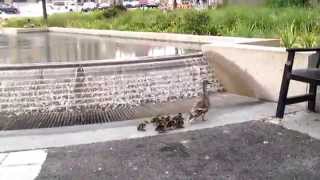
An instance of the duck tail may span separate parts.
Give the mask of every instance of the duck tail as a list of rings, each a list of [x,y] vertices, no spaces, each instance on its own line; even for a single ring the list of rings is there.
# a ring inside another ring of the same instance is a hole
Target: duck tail
[[[190,111],[189,116],[189,120],[193,119],[194,117],[194,116]]]

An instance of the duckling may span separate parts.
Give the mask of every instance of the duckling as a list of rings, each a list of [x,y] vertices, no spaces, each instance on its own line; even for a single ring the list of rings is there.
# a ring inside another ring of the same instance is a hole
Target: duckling
[[[164,116],[163,117],[164,120],[167,124],[170,120],[170,116],[168,115]]]
[[[138,123],[137,130],[140,131],[147,131],[145,130],[146,124],[144,122],[139,124]]]
[[[207,85],[210,84],[211,84],[208,80],[204,80],[203,83],[203,93],[201,99],[195,103],[195,106],[191,109],[189,119],[190,123],[191,122],[201,116],[203,122],[204,120],[205,122],[205,118],[204,118],[206,114],[207,113],[210,106],[210,103],[207,90]]]
[[[184,118],[182,117],[182,113],[177,113],[179,114],[175,116],[171,119],[175,121],[175,127],[178,128],[184,128]]]
[[[173,119],[171,119],[171,117],[169,115],[165,117],[166,125],[167,128],[171,129],[175,129],[176,125],[176,121]]]
[[[156,116],[151,119],[151,123],[152,123],[156,125],[160,122],[161,118],[161,117],[162,116],[158,115]]]
[[[161,118],[157,125],[156,126],[155,131],[159,131],[157,132],[162,133],[166,132],[166,123],[164,119],[165,118]]]

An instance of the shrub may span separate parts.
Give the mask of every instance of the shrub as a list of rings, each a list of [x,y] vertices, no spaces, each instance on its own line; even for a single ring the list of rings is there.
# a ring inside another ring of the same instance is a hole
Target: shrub
[[[300,36],[300,42],[299,44],[301,47],[308,48],[314,47],[318,45],[318,40],[317,36],[314,33],[306,32]]]
[[[179,30],[180,28],[180,32],[186,33],[197,34],[210,34],[208,26],[210,21],[209,21],[210,19],[208,14],[206,11],[202,12],[192,10],[188,13],[186,13],[183,15],[182,22],[180,25]]]
[[[123,12],[127,11],[126,10],[126,8],[122,6],[117,6],[113,7],[111,9],[107,9],[103,11],[103,16],[106,18],[113,18],[117,16]]]
[[[281,43],[283,46],[287,48],[291,48],[295,46],[297,41],[297,37],[296,35],[294,23],[292,23],[292,24],[283,31],[282,31],[280,35],[281,37]]]
[[[281,8],[257,7],[253,9],[249,7],[243,7],[239,6],[235,7],[230,6],[211,10],[198,11],[196,10],[184,10],[178,9],[176,10],[163,12],[158,9],[137,10],[129,11],[116,7],[112,9],[104,11],[97,11],[86,13],[76,13],[58,14],[50,15],[48,21],[48,26],[67,27],[109,29],[135,31],[144,31],[163,32],[182,33],[206,35],[219,35],[232,36],[274,38],[281,38],[283,45],[290,45],[297,35],[304,36],[299,39],[299,45],[303,41],[311,41],[311,35],[304,35],[306,32],[316,37],[320,34],[320,8],[303,8],[299,7]],[[10,19],[3,26],[16,27],[24,27],[27,22],[26,18],[18,19]],[[32,18],[32,23],[38,26],[43,26],[42,18]],[[294,33],[289,29],[292,25],[294,28]]]
[[[267,5],[271,7],[309,7],[311,4],[310,0],[267,0]]]
[[[11,19],[4,22],[4,26],[9,27],[14,27],[18,28],[23,27],[28,27],[30,23],[31,24],[35,25],[36,27],[43,26],[43,22],[41,18],[13,18],[15,19]],[[30,19],[30,21],[27,20]]]

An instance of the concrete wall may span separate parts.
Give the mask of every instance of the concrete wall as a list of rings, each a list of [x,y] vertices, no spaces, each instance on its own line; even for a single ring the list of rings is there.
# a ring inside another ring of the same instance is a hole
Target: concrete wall
[[[273,101],[277,101],[280,89],[284,66],[287,58],[287,52],[282,48],[257,46],[234,44],[212,44],[208,45],[204,45],[203,48],[204,53],[208,56],[209,64],[214,67],[216,76],[221,82],[225,89],[229,92]],[[300,53],[296,55],[294,68],[304,68],[309,66],[315,59],[311,53]],[[305,93],[307,86],[303,83],[292,81],[291,82],[289,90],[289,95],[296,95]]]

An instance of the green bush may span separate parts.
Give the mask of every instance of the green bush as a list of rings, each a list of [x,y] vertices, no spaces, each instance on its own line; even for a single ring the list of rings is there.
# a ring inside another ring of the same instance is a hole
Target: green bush
[[[312,36],[318,36],[320,33],[320,8],[306,8],[300,7],[280,8],[258,7],[253,8],[249,7],[233,6],[229,6],[221,8],[201,11],[193,10],[177,10],[164,12],[158,9],[137,10],[127,11],[116,7],[112,9],[104,11],[97,11],[86,13],[76,13],[58,14],[50,15],[48,21],[48,26],[65,27],[71,27],[97,29],[109,29],[131,31],[185,33],[189,34],[210,35],[238,36],[245,37],[280,38],[283,42],[283,45],[298,44],[292,42],[294,39],[289,27],[294,26],[294,36],[300,36],[298,45],[303,41],[307,42],[304,46],[312,44]],[[11,27],[25,27],[28,21],[24,18],[20,19],[9,19],[4,26]],[[39,18],[32,18],[32,23],[38,26],[43,26],[43,21]]]
[[[291,48],[295,46],[297,41],[297,37],[294,23],[291,24],[291,25],[286,28],[286,29],[281,32],[280,37],[282,38],[280,38],[282,46],[286,47],[287,48]]]
[[[41,18],[15,18],[14,20],[10,20],[6,21],[5,26],[8,27],[16,27],[14,28],[28,27],[30,23],[31,24],[35,25],[36,27],[43,26],[43,22]],[[28,23],[28,19],[30,19],[30,20]]]
[[[309,7],[311,4],[310,0],[267,0],[267,5],[271,7]]]
[[[202,12],[192,10],[189,12],[184,14],[182,20],[182,21],[180,24],[180,32],[184,33],[197,34],[210,34],[209,29],[209,24],[210,18],[207,12],[206,11]]]
[[[306,34],[302,34],[300,37],[300,46],[306,48],[316,47],[318,44],[318,40],[317,36],[313,33],[304,33]]]
[[[113,18],[117,16],[123,12],[127,11],[126,10],[126,8],[122,6],[117,6],[113,7],[109,9],[104,10],[103,12],[103,16],[106,18]]]

